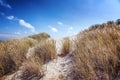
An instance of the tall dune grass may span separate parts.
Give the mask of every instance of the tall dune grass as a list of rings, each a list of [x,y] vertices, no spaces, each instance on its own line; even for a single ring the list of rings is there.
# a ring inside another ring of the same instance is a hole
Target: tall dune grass
[[[62,47],[61,52],[61,56],[67,56],[65,55],[69,54],[71,47],[70,39],[67,37],[65,37],[62,41],[63,46]],[[60,43],[60,45],[61,45],[61,44]]]
[[[21,80],[38,80],[45,75],[44,74],[44,73],[41,67],[41,65],[38,65],[40,64],[32,61],[26,61],[24,64],[24,69],[23,67],[21,75],[17,76],[17,73],[15,76],[17,77],[13,77],[14,80],[18,79],[16,78],[19,77],[20,77]],[[14,79],[14,78],[15,78],[16,79]]]
[[[29,48],[33,47],[42,41],[48,39],[50,36],[46,33],[43,33],[34,35],[24,38],[20,39],[16,39],[7,41],[0,42],[0,77],[4,76],[5,75],[13,72],[19,69],[19,68],[22,64],[22,63],[26,61],[26,54]]]
[[[88,30],[85,31],[79,34],[76,41],[75,42],[75,51],[73,55],[74,55],[77,67],[77,74],[80,76],[75,80],[115,80],[115,79],[118,75],[120,71],[120,29],[119,25],[113,24],[107,24],[105,25],[99,25],[103,27],[98,27]],[[81,36],[82,34],[82,38]]]
[[[56,44],[55,40],[48,40],[44,41],[39,43],[41,44],[38,44],[38,45],[34,47],[34,51],[33,54],[29,59],[36,62],[37,64],[37,62],[41,65],[42,65],[48,62],[53,59],[56,59],[57,57],[55,46],[55,42]]]
[[[38,41],[28,38],[24,38],[26,39],[13,40],[2,42],[0,44],[0,76],[2,76],[11,72],[18,69],[18,68],[21,64],[26,58],[25,56],[27,52],[28,49],[38,43],[36,42]]]
[[[20,76],[21,79],[24,80],[38,80],[42,77],[44,76],[44,72],[42,68],[42,66],[46,63],[47,63],[52,60],[57,58],[57,56],[55,48],[55,40],[45,40],[47,41],[42,41],[33,48],[30,49],[34,51],[30,51],[33,53],[31,54],[30,52],[26,54],[30,54],[30,55],[24,63],[23,65],[24,67]]]

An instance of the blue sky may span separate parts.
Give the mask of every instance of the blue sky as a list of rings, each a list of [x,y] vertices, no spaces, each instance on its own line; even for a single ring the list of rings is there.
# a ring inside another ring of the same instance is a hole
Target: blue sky
[[[35,34],[42,32],[45,32],[51,35],[51,37],[55,38],[59,38],[76,34],[85,29],[86,29],[92,25],[102,23],[110,20],[114,20],[113,21],[120,18],[120,0],[0,0],[0,39],[5,40],[3,39],[20,38],[28,35]]]

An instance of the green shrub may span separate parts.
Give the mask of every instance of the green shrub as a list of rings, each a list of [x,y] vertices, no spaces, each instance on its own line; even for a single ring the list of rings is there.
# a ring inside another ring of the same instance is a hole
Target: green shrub
[[[34,35],[30,36],[27,37],[34,39],[38,41],[45,40],[48,38],[51,38],[49,37],[51,36],[46,33],[41,33],[39,34]]]

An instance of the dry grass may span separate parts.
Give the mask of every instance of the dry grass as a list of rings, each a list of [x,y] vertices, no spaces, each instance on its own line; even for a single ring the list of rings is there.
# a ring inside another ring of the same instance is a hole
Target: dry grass
[[[1,77],[6,74],[13,71],[14,69],[15,71],[15,65],[16,67],[15,63],[11,57],[11,56],[5,53],[4,53],[0,55],[0,77]]]
[[[79,34],[77,40],[75,41],[76,45],[75,45],[76,47],[73,55],[74,55],[77,67],[77,74],[80,76],[75,80],[116,80],[114,79],[118,76],[120,69],[120,35],[119,30],[120,32],[120,27],[118,25],[114,24],[108,24],[104,25],[100,25],[103,27],[94,28],[89,30],[87,30]],[[82,38],[81,36],[82,34]]]
[[[20,79],[23,80],[39,80],[42,76],[43,78],[44,74],[41,68],[41,64],[40,66],[39,63],[33,62],[29,62],[31,61],[27,62],[24,64],[24,69],[22,71],[22,75],[20,75]]]
[[[48,34],[42,33],[41,34],[29,36],[29,38],[17,39],[6,41],[0,43],[0,79],[6,78],[5,77],[5,76],[13,73],[18,70],[20,66],[24,66],[25,68],[23,71],[23,76],[22,74],[21,79],[26,80],[26,79],[31,77],[35,75],[36,76],[41,77],[42,75],[40,69],[41,71],[41,66],[50,60],[51,60],[57,57],[56,55],[55,46],[55,41],[53,40],[45,40],[48,39],[50,36]],[[32,56],[33,57],[27,60],[26,56],[26,52],[27,53],[29,48],[33,47],[36,46],[34,49],[35,52],[32,53],[36,53]],[[24,62],[24,65],[23,64]]]
[[[63,44],[63,46],[61,51],[61,53],[62,51],[61,56],[67,56],[65,55],[69,54],[71,48],[71,44],[69,38],[67,37],[65,38],[64,38],[62,42]]]
[[[25,56],[27,52],[28,49],[33,46],[37,43],[36,41],[32,39],[27,38],[25,39],[13,40],[2,42],[0,44],[0,77],[4,75],[12,72],[13,71],[18,69],[18,68],[21,64],[26,58]]]
[[[5,76],[13,73],[18,70],[20,66],[24,66],[23,75],[20,76],[22,80],[27,80],[29,77],[30,79],[36,76],[39,78],[43,76],[43,73],[41,71],[41,66],[46,63],[53,59],[57,58],[55,47],[55,41],[53,40],[45,40],[48,39],[50,36],[48,34],[44,33],[40,34],[31,36],[28,37],[30,38],[17,39],[1,42],[0,43],[0,79],[6,78],[5,77]],[[28,59],[26,59],[26,53],[27,53],[29,48],[30,48],[32,47],[34,48],[34,52],[31,54],[35,54],[33,56]]]
[[[74,43],[75,43],[74,54],[73,53],[75,60],[76,64],[76,68],[73,74],[72,75],[76,74],[75,75],[74,80],[115,80],[118,76],[119,78],[120,70],[120,26],[119,28],[120,25],[116,25],[116,24],[112,22],[108,22],[107,24],[97,25],[94,26],[88,30],[83,31],[83,32],[78,35],[77,34],[77,38]],[[40,40],[39,44],[38,43],[39,40],[36,39],[38,39],[35,35],[35,40],[29,38],[17,40],[12,40],[0,43],[0,77],[1,77],[18,69],[24,61],[24,67],[23,72],[21,78],[23,80],[27,80],[36,78],[39,79],[44,75],[41,68],[43,64],[44,64],[48,62],[53,59],[55,59],[57,58],[56,49],[56,45],[55,47],[56,41],[54,40],[44,40],[46,41]],[[64,57],[66,55],[69,53],[70,53],[72,45],[71,46],[71,42],[68,37],[63,40],[63,47],[61,52],[62,52]],[[31,52],[32,52],[32,56],[29,57],[27,61],[26,58],[26,54],[29,48],[35,46]]]
[[[29,57],[24,64],[24,69],[22,70],[23,72],[21,76],[21,79],[24,80],[37,80],[44,76],[44,71],[43,73],[42,65],[43,65],[53,59],[56,59],[57,57],[56,51],[55,48],[55,40],[45,40],[47,41],[42,41],[37,45],[33,48],[35,49],[31,49],[34,50],[30,52],[33,52],[32,56]]]
[[[29,58],[31,61],[35,61],[35,62],[40,64],[41,65],[42,65],[48,62],[53,59],[56,59],[57,57],[55,46],[55,41],[53,40],[45,40],[47,41],[40,42],[40,44],[34,47],[34,54]]]

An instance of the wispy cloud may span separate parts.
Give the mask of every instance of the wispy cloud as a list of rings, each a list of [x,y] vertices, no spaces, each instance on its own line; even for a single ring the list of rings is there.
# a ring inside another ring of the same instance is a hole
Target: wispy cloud
[[[56,23],[62,26],[63,24],[63,23],[59,21]]]
[[[10,20],[14,21],[12,20],[16,21],[22,26],[31,30],[31,32],[35,32],[35,27],[31,24],[22,19],[20,19],[12,15],[11,16],[7,16],[5,17],[9,20]],[[20,33],[15,33],[18,34]]]
[[[17,35],[21,35],[21,33],[22,32],[18,31],[14,33]]]
[[[55,28],[53,27],[50,29],[54,32],[58,32],[59,31]]]
[[[22,19],[20,19],[19,22],[20,25],[29,29],[33,32],[35,32],[35,27],[29,23],[25,21]]]
[[[76,35],[78,32],[73,28],[75,27],[69,27],[68,30],[68,34],[71,35]]]
[[[9,20],[12,20],[16,17],[12,16],[7,16],[6,18]]]
[[[12,9],[12,8],[9,4],[4,2],[4,0],[0,0],[0,5],[7,8]]]
[[[58,32],[58,29],[54,27],[50,26],[48,26],[51,30],[53,32]]]
[[[69,33],[73,33],[74,32],[73,29],[74,31],[73,27],[69,27],[67,32]]]

